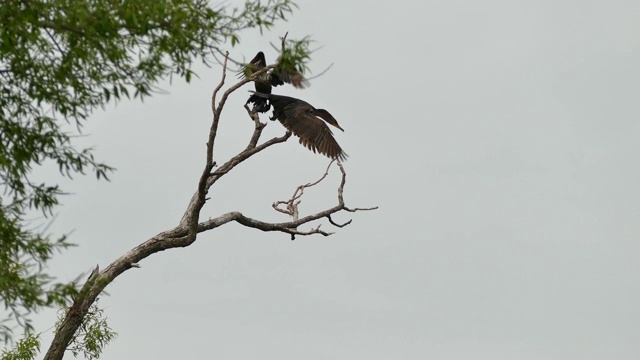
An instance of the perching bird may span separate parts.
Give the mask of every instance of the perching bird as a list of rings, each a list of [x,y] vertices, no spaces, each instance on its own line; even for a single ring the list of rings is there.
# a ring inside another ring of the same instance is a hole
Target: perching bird
[[[286,82],[291,84],[297,88],[304,88],[308,86],[308,82],[298,71],[292,71],[281,68],[274,68],[255,79],[255,91],[266,94],[271,94],[272,86],[277,86],[282,85]],[[242,78],[248,77],[253,73],[267,66],[264,54],[261,50],[251,61],[250,63],[245,66],[243,70],[239,75]],[[263,112],[267,112],[270,107],[266,99],[252,95],[245,103],[254,103],[253,111]]]
[[[345,160],[347,156],[335,139],[327,123],[332,125],[341,130],[344,131],[333,116],[327,111],[323,109],[317,109],[305,101],[291,97],[255,92],[252,96],[263,99],[268,99],[273,107],[273,116],[269,119],[273,120],[277,119],[290,131],[299,138],[300,143],[314,152],[318,152],[330,158],[341,160]]]

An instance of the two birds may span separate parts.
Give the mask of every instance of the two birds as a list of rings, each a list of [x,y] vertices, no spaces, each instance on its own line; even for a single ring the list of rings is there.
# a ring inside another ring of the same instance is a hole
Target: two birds
[[[278,120],[290,131],[299,138],[300,143],[315,153],[320,153],[332,159],[345,160],[347,156],[335,139],[332,132],[327,123],[343,131],[335,118],[327,111],[323,109],[317,109],[305,101],[291,97],[271,94],[272,87],[282,85],[286,82],[297,88],[305,88],[308,84],[307,80],[297,71],[292,72],[281,68],[275,68],[257,77],[254,82],[256,91],[248,98],[247,103],[253,103],[253,112],[266,112],[273,106],[273,116],[269,119]],[[263,52],[259,52],[244,69],[240,76],[245,78],[267,66]]]

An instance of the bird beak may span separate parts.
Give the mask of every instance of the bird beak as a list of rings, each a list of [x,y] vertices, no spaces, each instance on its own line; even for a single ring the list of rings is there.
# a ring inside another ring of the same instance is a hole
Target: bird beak
[[[323,119],[323,120],[344,132],[344,128],[343,130],[338,123],[332,115],[327,111],[323,109],[315,109],[315,115]]]

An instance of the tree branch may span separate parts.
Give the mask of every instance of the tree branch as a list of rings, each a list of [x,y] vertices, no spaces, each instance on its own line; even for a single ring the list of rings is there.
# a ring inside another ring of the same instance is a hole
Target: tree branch
[[[298,186],[289,200],[285,201],[278,201],[272,204],[272,207],[277,211],[291,216],[295,220],[299,218],[298,206],[301,202],[300,198],[304,195],[304,189],[311,187],[316,185],[326,178],[329,172],[329,169],[335,160],[332,160],[327,167],[327,168],[321,178],[314,182],[303,185]],[[284,209],[280,207],[282,205],[287,206]]]
[[[277,211],[287,214],[293,217],[293,221],[280,223],[270,223],[248,217],[240,212],[230,212],[204,222],[200,223],[198,227],[198,232],[202,232],[219,227],[229,222],[234,221],[243,225],[249,227],[264,231],[278,231],[295,235],[303,235],[320,234],[327,236],[332,234],[319,230],[319,226],[311,231],[300,231],[296,229],[300,226],[326,217],[332,225],[341,228],[350,224],[352,220],[342,224],[337,224],[331,219],[331,215],[344,210],[350,212],[377,210],[378,207],[364,208],[357,208],[351,209],[346,206],[343,197],[344,187],[346,183],[346,171],[339,160],[337,163],[342,175],[340,184],[338,188],[338,204],[330,208],[299,219],[298,216],[297,204],[290,205],[295,202],[299,203],[304,189],[316,185],[326,178],[329,168],[335,162],[332,161],[325,172],[320,179],[315,182],[304,185],[298,186],[291,199],[274,203],[273,206]],[[289,211],[277,208],[277,204],[284,204],[294,207],[294,211]]]
[[[213,118],[206,147],[206,163],[199,181],[198,190],[191,200],[180,222],[180,226],[187,226],[190,230],[190,238],[195,239],[195,226],[199,213],[206,201],[206,195],[210,187],[216,181],[210,181],[212,168],[215,166],[214,155],[214,149],[220,117],[228,96],[243,85],[251,81],[274,66],[267,67],[238,82],[225,91],[220,101],[216,107],[217,94],[225,83],[227,67],[227,62],[229,54],[226,51],[221,80],[214,90],[212,96],[211,105]],[[264,126],[259,127],[257,123],[252,138],[256,137],[256,143]],[[220,167],[226,169],[225,173],[232,169],[235,165],[229,167],[227,161],[227,166]],[[252,143],[250,140],[249,148]],[[240,153],[237,157],[244,154]],[[221,177],[222,173],[217,177]]]
[[[60,360],[80,327],[91,306],[96,300],[99,294],[119,275],[132,268],[139,268],[140,261],[155,253],[174,248],[189,246],[196,241],[197,234],[211,230],[233,221],[250,228],[265,231],[274,231],[290,234],[292,241],[296,235],[305,236],[316,234],[327,236],[333,234],[320,229],[320,223],[307,230],[298,230],[300,226],[311,223],[326,217],[332,226],[343,227],[351,223],[351,219],[345,224],[340,225],[331,220],[331,215],[343,211],[353,212],[377,209],[377,207],[369,208],[348,208],[345,204],[343,194],[346,181],[346,173],[341,162],[336,161],[342,175],[337,192],[337,205],[319,212],[299,218],[297,207],[305,189],[315,185],[326,179],[329,169],[335,161],[331,162],[320,179],[315,182],[299,186],[290,200],[282,204],[292,204],[296,211],[288,214],[294,217],[292,221],[276,223],[270,223],[249,217],[238,211],[230,212],[205,221],[199,221],[201,210],[207,200],[206,196],[212,185],[242,162],[256,154],[272,146],[286,141],[292,134],[287,131],[283,136],[271,138],[263,143],[259,143],[262,132],[266,124],[260,122],[258,113],[252,113],[245,104],[245,109],[255,125],[247,147],[215,170],[214,149],[220,117],[228,96],[243,85],[253,80],[276,65],[270,65],[256,72],[228,88],[216,106],[216,97],[224,85],[226,77],[228,52],[225,57],[221,80],[214,90],[211,104],[213,116],[206,148],[206,162],[198,182],[197,190],[192,197],[179,223],[176,227],[162,232],[135,247],[114,261],[100,272],[97,267],[82,287],[69,308],[56,332],[50,347],[44,360]]]

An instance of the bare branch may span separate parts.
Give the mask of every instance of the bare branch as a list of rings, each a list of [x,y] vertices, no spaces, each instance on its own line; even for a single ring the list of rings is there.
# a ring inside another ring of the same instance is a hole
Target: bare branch
[[[330,224],[339,228],[350,224],[351,220],[343,224],[336,224],[330,216],[341,211],[353,212],[378,209],[376,208],[349,208],[345,205],[343,193],[346,182],[346,173],[341,162],[336,161],[342,175],[337,191],[338,195],[338,204],[322,211],[299,218],[297,207],[305,189],[316,185],[326,179],[333,160],[318,181],[298,186],[289,202],[279,202],[288,206],[287,210],[280,211],[293,217],[292,221],[276,223],[270,223],[249,217],[238,211],[230,212],[205,221],[199,221],[201,211],[207,199],[207,194],[212,185],[242,162],[256,154],[274,145],[287,141],[292,134],[288,131],[283,136],[275,137],[260,143],[260,137],[266,124],[260,122],[258,114],[253,112],[245,105],[248,114],[255,126],[246,148],[217,168],[214,159],[214,146],[221,114],[228,97],[234,91],[277,65],[270,65],[253,73],[249,76],[228,88],[216,106],[216,98],[225,83],[228,57],[226,53],[221,80],[214,90],[211,105],[213,116],[206,148],[206,163],[199,179],[198,186],[177,226],[162,232],[135,247],[114,261],[100,272],[97,266],[78,293],[56,332],[53,340],[44,360],[61,360],[73,337],[80,327],[84,318],[100,293],[119,275],[132,268],[139,268],[142,260],[155,253],[173,248],[186,247],[195,242],[198,233],[211,230],[230,222],[236,222],[245,226],[263,231],[275,231],[291,235],[292,240],[298,235],[303,236],[316,235],[328,236],[332,233],[320,229],[321,224],[310,224],[324,218],[328,218]],[[313,226],[308,230],[299,230],[299,227],[308,224]]]
[[[350,224],[351,224],[352,220],[350,220],[345,223],[341,224],[335,223],[331,217],[331,215],[328,215],[327,218],[331,224],[337,227],[342,228]]]
[[[361,208],[352,208],[344,207],[343,211],[344,210],[348,212],[368,211],[376,210],[380,207],[376,206],[375,207]]]
[[[285,201],[278,201],[272,204],[272,207],[277,211],[291,216],[295,220],[297,220],[299,212],[298,210],[298,206],[301,202],[299,199],[304,195],[304,189],[315,186],[326,178],[329,172],[329,169],[335,160],[332,160],[327,167],[324,173],[321,178],[314,182],[298,186],[289,200]],[[279,206],[284,206],[287,208],[282,208]]]
[[[251,146],[251,142],[245,150],[233,157],[224,164],[219,167],[215,172],[211,173],[207,181],[207,188],[209,188],[220,178],[230,171],[239,164],[257,153],[275,144],[284,142],[291,136],[291,132],[287,132],[282,137],[275,137],[257,146]],[[253,141],[254,138],[258,139],[264,126],[256,126],[254,133],[250,141]]]
[[[224,84],[226,77],[228,51],[225,55],[225,59],[221,81],[216,87],[212,95],[212,101],[211,105],[213,114],[213,119],[210,129],[206,152],[206,163],[201,176],[199,180],[198,189],[192,198],[180,222],[181,227],[185,226],[189,228],[189,238],[193,241],[196,235],[196,226],[199,214],[206,201],[206,194],[215,181],[238,164],[247,158],[269,146],[281,141],[273,141],[265,146],[261,147],[258,150],[255,145],[259,138],[264,127],[258,120],[252,139],[247,149],[251,148],[251,152],[246,150],[237,155],[222,166],[212,175],[212,170],[216,165],[214,159],[214,146],[221,114],[227,99],[230,94],[245,84],[266,71],[269,67],[265,69],[261,69],[250,76],[238,82],[225,91],[218,105],[216,107],[216,98],[218,93]],[[290,135],[288,135],[282,141],[286,141]]]
[[[340,185],[338,189],[338,201],[340,205],[344,207],[344,199],[343,194],[344,188],[346,181],[346,173],[342,164],[340,160],[337,163],[340,170],[342,174],[342,177]]]
[[[314,186],[326,178],[329,169],[334,161],[332,161],[323,175],[317,182],[299,186],[294,193],[291,199],[273,204],[274,209],[285,214],[292,216],[293,220],[289,222],[279,223],[270,223],[248,217],[240,212],[233,212],[227,213],[199,224],[198,232],[202,232],[217,228],[229,222],[234,221],[243,225],[249,227],[264,231],[277,231],[295,235],[303,235],[320,234],[327,236],[333,234],[322,231],[318,227],[309,231],[300,231],[296,229],[300,226],[326,217],[332,225],[341,228],[350,224],[351,220],[343,224],[338,224],[333,221],[331,217],[332,214],[348,209],[345,204],[343,198],[343,193],[346,180],[346,173],[342,164],[338,161],[337,163],[342,175],[340,184],[338,188],[338,204],[328,209],[300,218],[299,217],[297,206],[299,203],[301,195],[298,190],[303,191],[304,188]],[[364,211],[377,209],[377,206],[372,208],[361,208],[349,209],[348,212]],[[276,205],[280,203],[287,206],[287,209],[280,208]]]
[[[229,54],[228,50],[224,55],[225,55],[224,61],[222,65],[223,67],[223,72],[220,83],[216,86],[212,95],[211,105],[213,114],[215,115],[216,111],[216,98],[217,94],[224,84],[226,76],[227,63],[229,55]]]
[[[220,112],[224,104],[221,104],[217,109],[215,104],[217,94],[224,84],[226,76],[228,52],[226,52],[221,79],[219,83],[213,91],[211,105],[212,106],[213,118],[206,147],[206,163],[199,181],[197,191],[193,198],[196,200],[190,203],[180,223],[181,226],[187,226],[188,230],[188,238],[194,241],[197,234],[197,225],[199,214],[206,201],[206,195],[208,191],[208,187],[206,186],[207,180],[214,166],[213,153],[215,140],[218,128]]]

